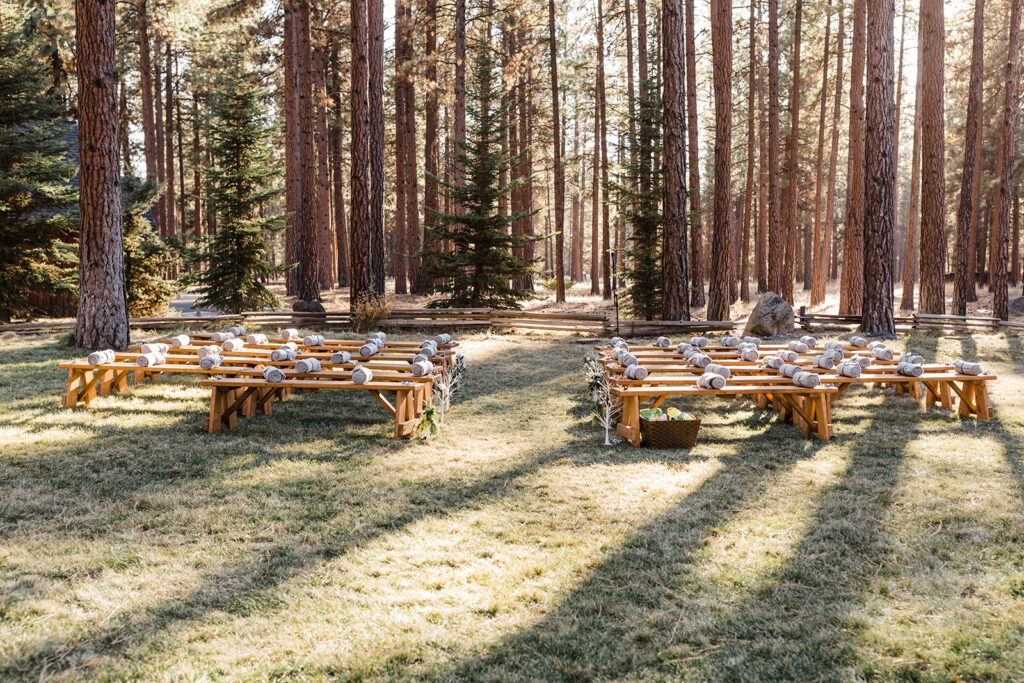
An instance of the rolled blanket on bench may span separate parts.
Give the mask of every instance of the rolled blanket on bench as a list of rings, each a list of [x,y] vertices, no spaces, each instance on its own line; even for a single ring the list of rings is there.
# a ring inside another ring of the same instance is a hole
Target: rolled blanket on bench
[[[137,356],[136,361],[136,365],[140,367],[152,367],[164,363],[165,359],[162,354],[154,353],[144,353]]]
[[[842,350],[838,348],[827,348],[822,355],[829,358],[834,362],[839,362],[843,359],[844,355]]]
[[[852,360],[857,363],[863,368],[871,367],[872,363],[872,357],[864,355],[856,355]]]
[[[899,362],[907,363],[917,365],[922,365],[924,361],[922,356],[906,352],[900,357]]]
[[[837,349],[842,350],[845,346],[840,342],[831,341],[824,343],[823,348],[827,350]]]
[[[746,362],[755,362],[759,359],[759,354],[758,350],[754,347],[747,347],[749,348],[739,349],[739,355],[740,359]]]
[[[172,348],[180,348],[189,346],[191,340],[189,336],[185,334],[180,334],[172,337],[168,340]]]
[[[197,349],[197,355],[200,360],[205,357],[209,355],[219,355],[222,349],[215,345],[207,345],[201,347]]]
[[[788,349],[797,353],[806,353],[810,350],[807,344],[799,341],[790,341],[788,344]]]
[[[920,377],[923,373],[923,369],[922,365],[905,362],[901,362],[897,364],[895,369],[898,374],[910,377]]]
[[[423,359],[423,360],[412,363],[411,368],[412,375],[415,377],[429,376],[433,371],[433,365],[429,360]]]
[[[974,376],[979,376],[985,374],[980,364],[969,362],[962,360],[955,360],[953,365],[958,374]]]
[[[727,335],[722,338],[721,342],[722,346],[731,348],[738,347],[740,343],[740,339],[734,336]]]
[[[626,352],[622,357],[619,363],[625,367],[638,364],[638,358],[634,355],[630,353]]]
[[[283,346],[270,352],[270,360],[277,362],[293,360],[296,358],[296,350],[287,346]]]
[[[700,353],[696,353],[688,360],[693,366],[704,369],[708,367],[711,363],[711,358],[708,356]]]
[[[359,350],[359,355],[365,357],[369,357],[374,355],[378,353],[380,349],[377,345],[371,342],[367,342],[362,345]]]
[[[868,348],[869,344],[867,339],[861,336],[856,335],[849,338],[849,345],[859,348]]]
[[[710,372],[706,372],[697,378],[697,384],[700,388],[707,389],[718,390],[724,388],[727,382],[726,378],[718,374]]]
[[[223,361],[223,357],[215,354],[207,355],[200,359],[199,365],[202,369],[209,370],[217,367],[221,365]]]
[[[706,372],[711,372],[720,375],[728,380],[731,376],[731,372],[729,368],[725,366],[718,364],[713,363],[708,365],[705,369]]]
[[[871,340],[868,345],[868,349],[872,349],[875,348],[880,347],[884,348],[886,346],[883,341],[875,340]]]
[[[815,358],[813,363],[814,367],[825,369],[833,369],[835,364],[833,358],[829,355],[824,355],[824,354]]]
[[[795,376],[798,373],[803,371],[801,367],[796,365],[790,364],[784,364],[779,370],[781,375],[791,378]]]
[[[613,347],[618,345],[621,341],[621,343],[625,343],[625,340],[623,338],[616,336],[617,337],[613,337],[610,339],[609,346]]]
[[[698,350],[691,347],[683,352],[683,356],[685,360],[690,360],[694,355],[701,354]]]
[[[848,361],[839,364],[835,369],[837,375],[849,378],[857,378],[861,376],[862,368],[859,363],[852,361]]]
[[[766,367],[778,370],[782,368],[786,364],[783,358],[776,356],[768,356],[764,358],[764,363],[765,367]]]
[[[820,383],[820,377],[815,373],[801,371],[792,376],[792,378],[795,385],[805,388],[816,388]]]
[[[817,339],[814,337],[809,335],[805,335],[800,338],[800,342],[806,345],[810,348],[816,347],[818,343]]]
[[[110,349],[90,353],[87,359],[88,363],[94,366],[106,363],[114,362],[116,358],[115,352]]]
[[[643,380],[647,378],[649,374],[647,369],[637,364],[629,366],[625,369],[624,376],[628,379],[639,380]]]
[[[386,341],[387,337],[386,333],[382,331],[376,331],[371,333],[370,337],[374,337],[378,338],[382,341]]]
[[[335,364],[343,364],[351,362],[351,354],[347,351],[339,351],[332,354],[331,362]]]
[[[319,372],[322,368],[320,361],[315,358],[304,358],[297,361],[295,365],[295,369],[297,372],[304,373]]]
[[[671,346],[671,342],[669,338],[660,335],[655,343],[655,346],[661,348],[667,348]]]
[[[259,333],[256,333],[247,335],[246,341],[251,344],[264,344],[268,343],[268,339],[267,335]]]
[[[453,340],[452,335],[447,333],[443,333],[434,337],[434,341],[440,346],[441,345],[450,344]]]
[[[364,384],[369,382],[372,380],[373,374],[371,369],[364,366],[359,365],[352,370],[351,379],[356,384]]]
[[[211,341],[218,344],[221,344],[226,341],[235,337],[234,333],[229,331],[227,332],[216,332],[211,335]]]
[[[892,350],[882,346],[876,346],[871,349],[871,351],[875,359],[885,361],[892,361],[894,356]]]
[[[777,350],[776,355],[781,358],[788,363],[794,363],[799,359],[799,354],[794,351],[790,349]]]
[[[298,330],[294,328],[288,328],[281,331],[281,337],[287,341],[292,339],[296,339],[300,337]]]
[[[241,337],[246,335],[246,331],[245,327],[241,326],[232,326],[227,329],[227,331],[237,337]]]
[[[437,356],[437,351],[436,347],[430,346],[426,346],[419,349],[419,351],[417,355],[421,355],[428,359]]]
[[[752,336],[746,336],[742,338],[742,342],[754,345],[755,347],[759,347],[762,342],[761,338]]]
[[[271,366],[265,368],[263,371],[263,376],[267,381],[276,383],[285,381],[286,377],[283,371],[279,368]]]
[[[700,348],[708,346],[708,338],[700,336],[696,336],[690,338],[690,343],[693,347]]]
[[[153,354],[166,355],[170,349],[169,345],[165,343],[148,343],[140,345],[140,352],[144,354]]]
[[[308,347],[314,347],[323,346],[325,341],[324,336],[320,335],[308,335],[303,340],[303,346]]]
[[[225,351],[239,351],[245,347],[245,343],[242,339],[235,337],[237,338],[230,339],[226,341],[222,344],[222,349]]]
[[[683,354],[687,351],[693,349],[692,345],[685,343],[680,343],[676,348],[676,352],[679,354]]]

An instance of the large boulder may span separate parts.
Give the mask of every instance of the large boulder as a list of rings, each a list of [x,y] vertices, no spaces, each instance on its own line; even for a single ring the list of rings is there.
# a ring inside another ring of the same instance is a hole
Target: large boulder
[[[291,308],[296,312],[317,313],[321,313],[325,312],[325,309],[319,301],[296,301]]]
[[[1008,303],[1009,315],[1024,315],[1024,296],[1011,298]]]
[[[771,292],[766,292],[760,296],[750,315],[743,332],[744,336],[769,337],[794,334],[794,312],[791,306],[778,294]]]

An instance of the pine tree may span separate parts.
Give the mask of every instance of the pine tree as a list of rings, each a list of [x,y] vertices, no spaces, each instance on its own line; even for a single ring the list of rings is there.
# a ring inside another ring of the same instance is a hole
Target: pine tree
[[[503,122],[504,108],[494,105],[501,97],[501,85],[495,77],[496,63],[487,49],[480,49],[476,56],[469,95],[470,130],[466,140],[456,140],[460,151],[452,163],[454,183],[439,182],[443,192],[458,213],[442,213],[431,210],[432,219],[427,226],[431,245],[452,244],[450,250],[430,249],[420,253],[424,278],[435,283],[434,289],[445,296],[431,303],[430,307],[471,307],[520,308],[520,302],[531,297],[533,292],[511,288],[512,279],[533,272],[535,260],[516,256],[516,252],[535,239],[524,233],[513,233],[512,224],[535,213],[516,210],[504,216],[498,209],[499,202],[527,180],[524,176],[515,177],[515,168],[521,160],[502,150],[501,140],[507,129]],[[509,173],[511,180],[504,185],[499,181],[503,172]]]
[[[276,182],[280,173],[272,166],[269,142],[274,134],[263,117],[263,91],[253,76],[231,66],[219,77],[215,96],[211,96],[211,121],[208,133],[214,163],[205,173],[209,197],[216,213],[219,230],[196,260],[209,262],[209,268],[194,277],[202,296],[197,304],[233,312],[279,306],[279,301],[260,281],[260,277],[274,274],[278,269],[269,264],[268,234],[283,229],[285,216],[281,214],[262,216],[260,210],[282,193]]]
[[[141,183],[137,178],[122,178],[122,210],[125,278],[128,315],[132,317],[154,316],[164,313],[167,305],[177,290],[173,283],[164,279],[163,274],[172,270],[178,261],[173,257],[171,248],[158,234],[153,224],[143,215],[154,206],[160,194],[160,189],[154,178]]]
[[[57,98],[49,94],[49,76],[38,46],[15,17],[7,16],[0,32],[0,320],[8,321],[13,317],[35,313],[28,297],[31,292],[73,292],[76,273],[74,250],[75,225],[73,207],[77,200],[77,192],[69,182],[75,171],[67,157],[69,148],[65,134],[67,124],[58,118],[61,112]]]

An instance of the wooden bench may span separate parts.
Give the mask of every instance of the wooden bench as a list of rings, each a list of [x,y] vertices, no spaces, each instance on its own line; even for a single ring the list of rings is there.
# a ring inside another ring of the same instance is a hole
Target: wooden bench
[[[763,408],[774,407],[784,421],[791,422],[800,427],[804,436],[814,435],[826,442],[833,436],[831,414],[831,400],[837,392],[836,387],[824,385],[811,389],[791,385],[783,386],[738,384],[728,386],[718,390],[701,388],[694,386],[644,387],[613,387],[612,393],[622,400],[622,411],[616,431],[634,446],[641,446],[640,418],[639,414],[641,400],[653,399],[652,407],[657,407],[670,397],[718,396],[723,397],[751,397]]]
[[[425,406],[429,403],[430,389],[429,384],[421,382],[374,380],[365,384],[357,384],[347,380],[331,379],[287,379],[281,382],[270,382],[264,379],[233,377],[200,381],[201,386],[210,387],[211,393],[209,417],[204,421],[204,429],[210,433],[217,433],[224,429],[235,428],[239,416],[248,417],[258,413],[269,414],[274,399],[285,400],[289,391],[302,390],[360,390],[370,392],[394,419],[394,439],[400,439],[412,435],[422,419]],[[395,400],[393,405],[382,392],[395,392]]]

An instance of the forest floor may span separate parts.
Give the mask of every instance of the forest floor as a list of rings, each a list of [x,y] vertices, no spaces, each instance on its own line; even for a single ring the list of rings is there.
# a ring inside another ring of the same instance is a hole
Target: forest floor
[[[324,392],[299,396],[216,437],[200,431],[209,399],[192,378],[171,377],[72,411],[58,408],[65,377],[57,362],[79,355],[48,337],[4,337],[0,351],[0,679],[266,680],[271,679],[593,680],[1021,680],[1024,676],[1024,337],[1003,335],[909,336],[905,346],[931,360],[976,359],[1001,376],[990,388],[996,419],[980,424],[880,390],[853,389],[835,405],[835,439],[825,445],[748,404],[710,399],[688,405],[704,422],[698,446],[686,452],[606,447],[585,400],[581,369],[586,346],[531,337],[463,337],[471,375],[447,427],[432,440],[393,441],[383,412],[370,397]]]

